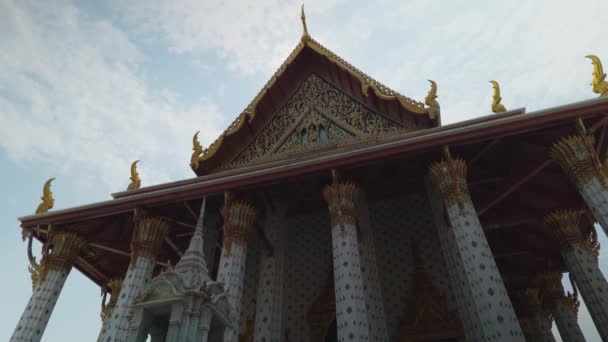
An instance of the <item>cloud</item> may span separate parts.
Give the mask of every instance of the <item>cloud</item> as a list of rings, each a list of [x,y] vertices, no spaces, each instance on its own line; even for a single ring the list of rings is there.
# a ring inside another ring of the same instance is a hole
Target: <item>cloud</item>
[[[127,187],[130,161],[141,159],[140,170],[144,185],[193,175],[188,167],[191,148],[191,137],[197,129],[201,129],[201,139],[204,144],[213,140],[224,129],[225,121],[216,105],[205,97],[182,102],[180,96],[165,89],[152,89],[139,73],[138,64],[141,54],[125,33],[115,27],[110,22],[91,17],[72,5],[46,6],[40,3],[0,2],[0,71],[0,146],[12,160],[22,163],[49,163],[53,169],[62,174],[78,173],[95,175],[80,179],[100,179],[112,191]]]
[[[404,36],[403,42],[392,49],[378,73],[385,82],[401,89],[406,89],[406,93],[419,99],[423,97],[428,87],[425,80],[429,78],[436,80],[439,86],[439,97],[445,122],[453,122],[489,113],[490,99],[492,89],[489,80],[496,79],[501,84],[503,103],[510,109],[526,106],[529,111],[596,97],[589,87],[592,68],[585,55],[592,53],[608,57],[608,49],[603,42],[605,34],[598,26],[608,11],[608,3],[597,1],[566,2],[562,1],[512,1],[496,3],[455,1],[448,4],[414,1],[403,4],[396,12],[401,21],[389,20],[383,22],[384,31],[401,32]]]
[[[294,47],[301,33],[299,14],[300,1],[261,0],[257,1],[230,1],[216,2],[156,0],[152,1],[132,1],[127,5],[119,5],[120,12],[126,14],[120,18],[142,37],[151,40],[157,40],[158,34],[175,53],[199,54],[208,51],[212,51],[225,61],[229,69],[242,74],[251,75],[261,71],[268,73],[280,65]],[[315,0],[306,2],[306,11],[309,16],[326,12],[337,4],[339,0]]]

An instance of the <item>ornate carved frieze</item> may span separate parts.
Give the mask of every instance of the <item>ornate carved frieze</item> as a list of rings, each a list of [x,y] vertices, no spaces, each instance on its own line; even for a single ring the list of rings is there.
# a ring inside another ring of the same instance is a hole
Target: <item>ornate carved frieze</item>
[[[329,142],[335,142],[351,139],[368,137],[390,132],[405,131],[415,128],[413,122],[404,125],[394,121],[376,112],[355,100],[326,81],[316,74],[311,74],[302,84],[295,93],[274,115],[267,125],[233,160],[227,167],[233,167],[246,164],[250,162],[269,159],[277,155],[283,155],[287,152],[308,151],[312,145],[321,147]]]

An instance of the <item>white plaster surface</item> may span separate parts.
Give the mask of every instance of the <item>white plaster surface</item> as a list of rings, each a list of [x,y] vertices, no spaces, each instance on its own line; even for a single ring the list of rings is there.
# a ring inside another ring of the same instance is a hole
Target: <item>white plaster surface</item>
[[[44,281],[33,289],[32,295],[16,327],[10,340],[11,342],[22,341],[33,342],[40,341],[43,335],[50,317],[52,313],[60,294],[70,272],[70,270],[62,271],[49,271]]]
[[[133,268],[129,267],[123,282],[116,305],[110,317],[105,320],[97,342],[124,342],[127,338],[129,330],[129,322],[131,314],[131,306],[135,298],[144,287],[150,282],[153,270],[155,265],[155,261],[149,258],[139,256]]]
[[[608,284],[598,265],[597,261],[590,251],[576,244],[571,244],[572,249],[562,251],[562,255],[567,268],[571,273],[583,299],[599,333],[603,340],[608,340]]]
[[[351,224],[343,224],[332,227],[332,243],[335,291],[336,299],[336,319],[338,334],[338,341],[344,342],[349,341],[369,341],[369,325],[365,292],[363,282],[363,277],[361,269],[361,260],[356,227]]]
[[[224,284],[225,291],[227,299],[233,310],[231,316],[234,326],[238,328],[241,322],[241,302],[245,277],[245,273],[247,258],[247,246],[236,243],[230,244],[230,254],[223,250],[221,255],[217,280]],[[239,332],[232,329],[227,328],[224,334],[224,342],[234,342],[238,336]]]

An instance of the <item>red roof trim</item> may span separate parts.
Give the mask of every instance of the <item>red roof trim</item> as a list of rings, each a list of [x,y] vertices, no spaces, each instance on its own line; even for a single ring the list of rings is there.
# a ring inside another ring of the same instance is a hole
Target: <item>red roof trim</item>
[[[54,211],[43,214],[20,217],[22,228],[30,228],[40,224],[73,222],[122,213],[130,211],[136,206],[159,205],[198,198],[206,194],[219,193],[225,190],[262,183],[273,180],[305,174],[330,168],[343,166],[365,161],[372,161],[408,152],[423,150],[448,144],[461,144],[486,139],[515,134],[565,122],[580,116],[587,117],[608,113],[608,98],[599,98],[522,115],[515,115],[513,111],[426,130],[396,137],[390,140],[338,151],[298,161],[284,160],[207,176],[153,186],[129,192],[128,196],[118,193],[115,199],[78,207]]]

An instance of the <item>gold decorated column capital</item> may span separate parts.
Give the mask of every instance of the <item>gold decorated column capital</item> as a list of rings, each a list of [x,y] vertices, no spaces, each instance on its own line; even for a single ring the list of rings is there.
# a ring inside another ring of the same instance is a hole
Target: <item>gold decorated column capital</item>
[[[134,233],[135,238],[132,242],[132,247],[131,266],[134,266],[139,257],[144,257],[154,259],[161,245],[169,230],[169,224],[166,220],[159,217],[140,217],[135,227],[137,229]]]
[[[557,210],[546,215],[544,219],[545,224],[549,229],[551,234],[559,243],[561,248],[566,251],[571,249],[573,245],[578,245],[578,246],[588,250],[595,256],[596,260],[599,255],[599,245],[590,238],[592,237],[585,237],[581,231],[580,228],[581,219],[584,213],[582,210]]]
[[[461,159],[446,158],[441,161],[433,163],[430,167],[429,174],[433,182],[438,189],[446,207],[449,207],[458,204],[461,208],[465,202],[470,200],[466,178],[467,176],[467,165],[465,161]]]
[[[49,247],[47,255],[42,258],[40,265],[34,263],[30,268],[30,272],[32,276],[33,288],[44,281],[49,271],[58,271],[62,272],[70,270],[74,262],[80,253],[87,245],[86,240],[76,234],[68,232],[60,232],[52,235],[48,244]]]
[[[51,245],[52,247],[47,257],[45,266],[49,271],[51,270],[64,271],[70,269],[83,248],[87,245],[86,240],[76,234],[68,232],[60,232],[53,235],[51,239]]]
[[[603,184],[605,183],[604,179],[605,177],[603,169],[595,151],[594,144],[594,136],[583,134],[569,136],[562,138],[555,142],[551,148],[550,153],[551,158],[557,162],[561,167],[579,186],[588,183],[594,177],[598,177]]]
[[[346,182],[339,183],[335,181],[333,184],[325,186],[322,191],[322,195],[328,204],[331,220],[331,225],[332,229],[339,225],[350,224],[355,225],[357,217],[357,208],[359,192],[359,188],[354,183]]]
[[[255,208],[251,205],[244,202],[237,201],[235,202],[229,202],[228,206],[224,209],[224,216],[225,226],[224,235],[225,233],[224,242],[225,250],[228,254],[232,243],[243,245],[246,245],[248,238],[248,234],[251,230],[256,220],[257,216]]]

